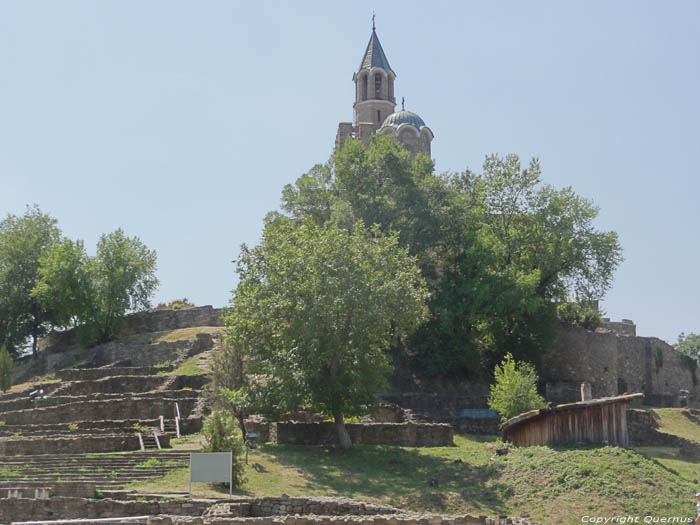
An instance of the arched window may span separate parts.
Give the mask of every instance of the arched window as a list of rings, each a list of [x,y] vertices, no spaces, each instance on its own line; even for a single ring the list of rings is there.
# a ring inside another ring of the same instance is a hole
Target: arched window
[[[378,123],[381,122],[381,111],[379,110],[377,110],[377,121]]]
[[[369,75],[365,74],[362,76],[361,83],[361,99],[362,101],[367,100],[368,96],[368,76]]]
[[[381,91],[382,77],[380,73],[376,73],[375,76],[375,98],[381,98]]]
[[[390,76],[388,80],[388,99],[393,102],[395,102],[394,95],[394,82],[392,77]]]

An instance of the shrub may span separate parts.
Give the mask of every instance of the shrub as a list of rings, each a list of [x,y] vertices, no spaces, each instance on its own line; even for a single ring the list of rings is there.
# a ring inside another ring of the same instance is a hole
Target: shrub
[[[5,345],[0,346],[0,390],[5,391],[9,390],[12,384],[11,374],[12,364],[12,359]]]
[[[191,308],[196,306],[186,298],[172,300],[168,303],[159,303],[155,308],[155,310],[178,310],[184,308]]]
[[[557,306],[557,315],[560,320],[569,324],[579,326],[592,331],[599,327],[602,322],[602,318],[600,312],[595,304],[589,301],[583,301],[581,302],[566,302],[562,303]]]
[[[208,452],[232,452],[232,482],[234,487],[241,487],[245,481],[244,460],[245,451],[242,437],[237,433],[234,421],[232,416],[222,411],[216,411],[211,414],[203,426],[203,433],[205,440],[204,450]]]
[[[517,415],[534,409],[547,408],[548,404],[537,392],[536,386],[538,377],[533,365],[526,362],[516,363],[512,355],[508,352],[500,366],[496,365],[494,373],[495,382],[490,388],[489,407],[500,414],[503,422]]]

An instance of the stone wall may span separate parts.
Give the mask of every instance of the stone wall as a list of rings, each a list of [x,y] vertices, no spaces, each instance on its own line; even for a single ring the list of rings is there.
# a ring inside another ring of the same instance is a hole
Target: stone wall
[[[275,518],[274,522],[268,518],[224,518],[220,517],[190,518],[185,518],[177,516],[155,516],[148,519],[148,525],[273,525],[330,525],[331,523],[346,524],[391,525],[537,525],[537,523],[527,518],[508,518],[465,515],[449,516],[430,514],[397,514],[388,517],[369,515],[345,516],[330,517],[321,515],[310,515],[306,516],[288,515]]]
[[[54,423],[66,423],[84,421],[95,421],[105,419],[105,415],[109,413],[109,419],[117,420],[136,419],[142,420],[159,418],[160,414],[167,418],[173,413],[174,407],[177,401],[182,418],[187,418],[192,412],[198,402],[196,397],[175,399],[161,398],[125,397],[106,401],[99,400],[76,402],[50,407],[10,411],[2,413],[2,420],[9,425],[39,424]]]
[[[688,403],[694,406],[699,402],[697,380],[686,364],[681,354],[662,340],[652,337],[622,336],[609,331],[591,332],[579,327],[561,326],[555,349],[544,357],[540,375],[546,399],[556,404],[580,401],[580,383],[585,382],[591,383],[593,398],[613,396],[625,393],[640,392],[645,393],[645,403],[654,406],[680,406],[680,390],[687,390],[689,394]]]
[[[92,453],[140,450],[140,442],[134,432],[129,434],[109,435],[82,435],[67,437],[46,437],[10,439],[6,438],[0,439],[0,455],[26,455],[49,454],[80,453]],[[161,445],[166,447],[169,441],[166,435]]]
[[[224,326],[221,318],[222,310],[208,305],[204,306],[175,310],[159,310],[136,313],[126,316],[124,324],[119,333],[119,337],[141,333],[167,331],[183,328],[206,326]],[[76,341],[76,334],[75,329],[58,332],[52,332],[41,340],[39,346],[39,351],[49,351],[58,347],[59,349],[74,345]]]
[[[215,502],[208,500],[165,501],[100,500],[70,497],[56,497],[46,500],[18,498],[0,498],[0,522],[69,519],[97,519],[114,517],[149,516],[148,523],[152,525],[241,525],[248,524],[270,525],[274,522],[292,525],[327,525],[331,522],[367,523],[377,525],[537,525],[528,519],[475,517],[470,515],[448,516],[412,514],[390,507],[341,498],[307,497],[293,498],[283,496],[279,498],[237,498]]]
[[[488,409],[488,385],[476,384],[469,387],[470,391],[474,391],[474,395],[448,395],[428,393],[391,393],[380,396],[383,402],[394,404],[412,411],[413,413],[436,419],[454,417],[458,417],[460,409]]]
[[[118,341],[114,341],[98,345],[82,351],[85,355],[90,355],[89,367],[97,367],[120,362],[128,362],[130,367],[151,367],[168,361],[172,362],[211,349],[214,345],[212,335],[205,333],[196,334],[195,339],[170,342],[162,342],[150,344],[122,343]],[[61,349],[66,347],[58,345],[50,347],[40,352],[36,357],[30,356],[17,360],[16,371],[22,369],[21,373],[13,372],[13,381],[17,383],[35,376],[51,373],[74,364],[76,357],[73,352],[63,352]]]
[[[168,502],[152,501],[126,501],[107,499],[100,500],[71,497],[53,497],[47,500],[41,500],[18,498],[10,498],[0,499],[0,523],[10,523],[10,521],[29,521],[67,519],[93,519],[128,516],[153,516],[161,514],[201,516],[212,503],[208,501],[172,501]]]
[[[385,445],[419,447],[453,446],[453,430],[450,425],[437,423],[393,423],[345,424],[353,444]],[[278,422],[270,424],[269,435],[272,442],[283,444],[323,445],[332,445],[338,443],[335,425],[329,422],[323,423]]]
[[[674,435],[665,433],[659,431],[658,417],[653,411],[634,409],[627,409],[627,421],[630,444],[632,446],[660,446],[678,448],[678,453],[681,458],[694,461],[700,460],[700,443]]]
[[[90,498],[94,498],[95,494],[95,484],[83,481],[78,482],[62,481],[52,481],[48,483],[45,481],[34,481],[18,480],[11,483],[15,488],[7,487],[3,486],[0,490],[0,516],[2,516],[2,509],[3,505],[2,498],[28,498],[33,499],[38,491],[42,490],[51,497]],[[7,485],[6,481],[3,485]]]

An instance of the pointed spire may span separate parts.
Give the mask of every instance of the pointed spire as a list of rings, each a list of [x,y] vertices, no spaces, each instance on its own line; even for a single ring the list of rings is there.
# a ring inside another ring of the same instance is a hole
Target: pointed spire
[[[388,60],[385,55],[376,33],[375,18],[376,15],[373,12],[372,21],[372,33],[360,66],[358,70],[365,69],[370,69],[374,67],[379,67],[387,71],[393,71],[390,66]]]

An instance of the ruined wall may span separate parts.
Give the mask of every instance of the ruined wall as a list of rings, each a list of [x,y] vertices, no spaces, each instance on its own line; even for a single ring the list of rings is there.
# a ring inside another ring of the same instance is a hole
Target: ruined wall
[[[591,332],[579,327],[561,326],[555,349],[544,358],[541,376],[546,399],[556,404],[580,401],[580,383],[591,382],[593,398],[613,396],[625,393],[640,392],[645,394],[644,403],[653,406],[680,406],[680,390],[689,391],[689,404],[698,404],[698,388],[693,374],[681,354],[659,338],[622,335],[609,331]]]
[[[345,424],[353,444],[385,445],[419,447],[453,446],[453,428],[447,424],[390,423],[375,423],[361,424]],[[337,432],[334,424],[329,422],[321,423],[279,422],[270,424],[269,435],[271,441],[280,444],[331,445],[338,443]]]
[[[580,383],[585,382],[591,383],[594,398],[617,395],[617,336],[612,333],[592,332],[579,327],[569,326],[561,326],[555,349],[544,357],[540,377],[545,387],[545,397],[554,404],[580,401]]]
[[[105,414],[109,414],[110,419],[117,420],[137,419],[141,420],[155,419],[162,415],[168,418],[173,412],[176,401],[183,418],[187,418],[195,407],[198,399],[194,397],[188,398],[168,399],[156,397],[148,398],[139,398],[124,396],[123,398],[106,401],[99,400],[74,402],[57,406],[10,411],[4,412],[1,417],[8,425],[65,423],[85,421],[95,421],[104,419]]]
[[[183,328],[187,328],[203,326],[224,326],[221,318],[222,310],[208,305],[204,306],[175,310],[161,310],[142,312],[131,314],[125,317],[124,325],[119,333],[119,337],[141,333],[167,331]],[[70,346],[76,344],[76,333],[74,329],[58,332],[52,332],[42,339],[39,344],[39,352]]]
[[[136,434],[109,435],[81,435],[73,437],[56,437],[48,438],[44,436],[35,438],[0,439],[0,455],[6,456],[19,455],[54,454],[77,453],[93,453],[112,452],[140,450],[140,443]],[[164,434],[161,445],[166,447],[170,439]]]

